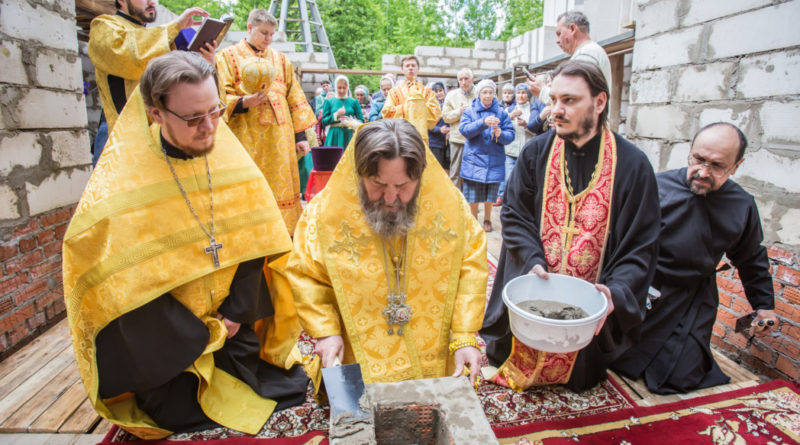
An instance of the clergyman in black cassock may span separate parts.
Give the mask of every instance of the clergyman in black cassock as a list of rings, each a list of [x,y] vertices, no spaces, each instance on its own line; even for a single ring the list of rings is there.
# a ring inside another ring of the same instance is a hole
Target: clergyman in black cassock
[[[702,193],[694,193],[686,167],[659,173],[657,177],[662,220],[657,271],[652,286],[661,291],[661,297],[653,302],[642,327],[641,342],[626,352],[611,368],[631,378],[644,378],[649,390],[654,393],[669,394],[724,384],[731,380],[720,369],[713,357],[710,346],[719,300],[716,283],[716,267],[724,254],[737,269],[750,304],[767,320],[772,319],[773,325],[765,327],[764,333],[775,328],[774,307],[774,294],[766,249],[761,245],[763,237],[758,211],[753,197],[732,180],[706,178],[719,183],[718,189]]]

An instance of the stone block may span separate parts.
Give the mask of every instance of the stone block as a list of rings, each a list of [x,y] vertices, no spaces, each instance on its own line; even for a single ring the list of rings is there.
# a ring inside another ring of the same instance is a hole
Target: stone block
[[[0,15],[0,27],[6,35],[24,40],[33,40],[52,48],[77,51],[77,35],[75,31],[75,22],[74,17],[66,18],[55,12],[40,5],[31,5],[27,0],[2,0],[0,7],[3,11]]]
[[[36,215],[50,210],[69,205],[75,204],[80,197],[89,179],[91,172],[90,168],[83,169],[75,169],[69,172],[63,171],[56,173],[45,179],[39,185],[26,182],[27,197],[30,215]]]
[[[700,113],[697,125],[698,129],[715,122],[730,122],[746,132],[746,128],[751,120],[750,104],[742,104],[738,106],[726,108],[704,108]]]
[[[736,86],[737,92],[737,97],[748,98],[788,95],[800,95],[800,53],[776,52],[768,54],[749,58],[740,59],[739,80]]]
[[[800,101],[793,101],[784,103],[778,102],[767,102],[763,104],[760,113],[760,120],[763,131],[763,141],[769,143],[787,143],[796,144],[800,143],[800,127],[797,126],[800,121]]]
[[[680,0],[665,0],[636,8],[636,38],[644,38],[654,34],[674,29],[678,27],[678,9],[680,6]]]
[[[687,142],[683,143],[679,143],[673,144],[670,150],[667,163],[665,170],[675,169],[685,167],[687,166],[687,160],[690,152],[691,144]]]
[[[663,141],[655,139],[637,139],[635,144],[647,157],[654,170],[658,171],[660,164],[660,158],[662,150]]]
[[[708,58],[721,58],[795,46],[800,44],[800,33],[796,32],[797,20],[800,15],[800,1],[791,1],[726,18],[713,22],[708,40]]]
[[[774,2],[767,0],[727,0],[723,2],[715,2],[709,1],[695,0],[687,3],[689,7],[681,21],[682,26],[688,26],[699,23],[704,22],[749,10],[767,5]],[[752,26],[760,26],[760,24],[755,24]]]
[[[502,41],[484,40],[476,40],[474,47],[477,50],[496,50],[503,51],[506,47],[506,43]]]
[[[504,67],[504,62],[500,61],[488,60],[482,60],[480,63],[480,68],[482,69],[486,69],[494,71],[498,71],[503,69]]]
[[[16,134],[8,134],[1,136],[0,143],[0,175],[7,175],[17,166],[24,168],[30,168],[38,165],[41,157],[42,148],[37,139],[38,133],[32,132],[21,132]]]
[[[20,217],[18,206],[18,199],[16,193],[11,188],[4,184],[0,184],[0,220],[8,220],[15,219]]]
[[[777,241],[787,245],[795,246],[800,245],[800,224],[797,224],[797,221],[800,221],[800,209],[788,209],[784,215],[780,219],[780,230],[776,231],[779,237]]]
[[[673,101],[678,102],[699,102],[713,100],[720,100],[728,98],[732,94],[729,85],[729,78],[731,73],[736,67],[736,62],[724,62],[698,65],[687,67],[680,72]]]
[[[698,61],[700,57],[701,41],[703,29],[702,25],[675,31],[643,39],[635,39],[632,66],[633,72],[649,69],[689,63]]]
[[[415,48],[414,54],[419,57],[426,56],[431,56],[440,57],[444,55],[444,48],[439,46],[419,46]]]
[[[58,131],[49,133],[52,143],[52,148],[51,155],[54,162],[61,167],[68,167],[91,164],[90,144],[89,140],[88,131],[83,130],[77,131]]]
[[[670,100],[670,70],[656,70],[654,71],[645,71],[638,73],[631,82],[631,102],[635,104],[652,103],[662,103]]]
[[[274,42],[270,44],[270,47],[274,49],[284,53],[288,56],[292,53],[296,52],[295,44],[286,42]]]
[[[466,68],[472,68],[476,66],[477,65],[477,61],[467,58],[457,58],[453,59],[453,66],[459,69]]]
[[[82,92],[83,84],[83,79],[82,70],[79,57],[75,55],[70,55],[66,56],[49,50],[41,50],[37,55],[35,63],[36,69],[36,84],[39,86]]]
[[[748,177],[780,188],[790,193],[800,193],[800,181],[797,180],[797,172],[800,171],[800,159],[784,156],[774,153],[767,149],[763,148],[759,150],[751,152],[746,152],[744,161],[735,174],[734,179]]]
[[[299,53],[290,53],[286,54],[288,60],[289,60],[296,66],[303,66],[303,62],[309,62],[313,53],[301,52]]]
[[[449,57],[470,58],[472,49],[465,48],[447,47],[445,49],[445,56]]]
[[[436,57],[428,57],[424,65],[430,67],[448,67],[452,66],[452,58]]]
[[[383,54],[381,60],[383,66],[388,65],[395,65],[399,66],[401,57],[399,55],[391,54]]]
[[[493,51],[481,50],[477,50],[477,49],[472,51],[472,57],[476,59],[490,59],[492,60],[499,59],[497,52]]]
[[[689,118],[686,112],[676,105],[662,105],[658,106],[637,106],[631,110],[634,121],[633,131],[636,137],[644,137],[668,139],[688,139],[689,129],[690,125]]]
[[[312,58],[310,59],[316,62],[324,63],[328,64],[329,62],[329,54],[324,52],[314,52],[316,53],[312,53]]]
[[[382,66],[381,70],[385,72],[392,71],[401,71],[401,67],[398,65],[382,65]],[[401,77],[403,76],[401,75],[400,75]]]
[[[0,71],[0,83],[6,83],[27,85],[29,82],[22,58],[22,52],[20,46],[15,42],[3,39],[0,43],[0,64],[3,68]]]
[[[309,69],[326,69],[328,68],[328,64],[326,63],[308,62],[306,62],[302,64],[302,68]]]
[[[0,104],[4,107],[9,107],[8,115],[4,119],[8,128],[68,128],[85,127],[87,123],[87,118],[84,98],[82,94],[76,93],[66,93],[37,89],[22,89],[8,88],[0,92]]]

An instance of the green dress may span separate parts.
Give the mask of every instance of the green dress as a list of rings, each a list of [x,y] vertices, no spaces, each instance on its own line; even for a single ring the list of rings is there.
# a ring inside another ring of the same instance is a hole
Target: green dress
[[[334,113],[344,106],[345,110],[345,115],[354,117],[362,122],[364,121],[360,105],[355,99],[349,97],[344,99],[335,97],[330,99],[326,99],[323,106],[322,121],[322,125],[330,125],[325,140],[325,146],[338,146],[346,148],[353,134],[353,130],[341,124],[335,118]]]

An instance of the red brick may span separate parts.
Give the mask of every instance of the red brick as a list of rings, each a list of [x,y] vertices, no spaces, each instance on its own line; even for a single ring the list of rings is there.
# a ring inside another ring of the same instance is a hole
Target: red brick
[[[44,296],[35,300],[35,310],[40,311],[53,304],[56,300],[63,299],[63,291],[50,291]]]
[[[747,348],[747,343],[749,336],[746,336],[741,333],[734,333],[727,338],[727,342],[738,347],[738,348],[745,349]]]
[[[796,380],[800,377],[800,365],[797,361],[793,361],[781,355],[779,355],[776,361],[775,366],[776,368],[785,374],[791,379]]]
[[[6,273],[10,275],[30,267],[42,261],[43,258],[41,250],[36,250],[20,256],[6,261],[5,266]]]
[[[47,230],[42,232],[37,235],[37,243],[40,247],[55,240],[55,230]]]
[[[16,275],[15,275],[10,278],[0,282],[0,295],[6,295],[11,293],[18,289],[21,285],[22,286],[29,282],[28,278],[27,273],[21,273]]]
[[[789,357],[800,357],[800,347],[795,343],[789,339],[785,338],[775,337],[765,337],[763,342],[768,345],[774,350]]]
[[[776,296],[781,295],[781,291],[784,289],[784,285],[782,284],[776,280],[772,280],[773,284],[773,289],[775,297]]]
[[[69,224],[65,223],[55,227],[55,234],[57,239],[59,240],[63,240],[64,235],[67,230]]]
[[[17,256],[18,252],[18,246],[15,244],[8,244],[4,245],[0,245],[0,262],[10,258]]]
[[[788,302],[796,305],[800,305],[800,289],[794,287],[786,286],[782,295],[784,299]]]
[[[19,248],[20,252],[27,252],[32,250],[36,248],[37,243],[36,242],[36,236],[31,236],[29,237],[23,238],[19,240]]]
[[[43,227],[48,227],[71,219],[73,207],[67,207],[45,215],[40,218],[41,223]]]
[[[713,327],[713,333],[720,337],[720,338],[724,338],[727,334],[727,330],[723,325],[719,323],[715,323]]]
[[[53,306],[55,311],[55,315],[61,314],[61,313],[65,311],[65,303],[63,299],[59,299],[54,302]]]
[[[773,351],[768,347],[756,344],[753,344],[749,349],[749,353],[753,356],[764,362],[768,364],[772,364],[773,356]]]
[[[17,237],[23,236],[33,232],[40,228],[37,218],[31,218],[26,225],[18,228],[12,233],[12,237],[16,238]]]
[[[0,314],[4,314],[11,311],[12,308],[13,310],[13,300],[10,298],[6,298],[0,301]]]
[[[0,353],[8,348],[8,341],[6,335],[0,335]]]
[[[775,312],[780,315],[791,320],[800,320],[800,307],[790,304],[785,302],[780,299],[775,299]]]
[[[748,301],[742,298],[736,298],[733,299],[731,308],[733,311],[741,316],[752,312],[752,309]],[[33,271],[33,268],[30,270]],[[32,277],[33,280],[33,274]]]
[[[44,254],[46,258],[50,258],[54,257],[58,255],[62,252],[62,240],[57,240],[48,244],[43,247]]]
[[[735,281],[731,279],[723,277],[717,276],[717,284],[719,289],[731,294],[739,297],[744,298],[743,286],[741,284],[738,280]]]
[[[48,290],[48,285],[47,280],[39,280],[28,285],[21,289],[14,295],[14,299],[15,305],[19,306],[25,302],[43,293]]]
[[[45,312],[47,320],[49,320],[53,319],[56,314],[55,313],[55,308],[54,310],[53,306],[48,306],[46,307],[45,308]]]
[[[28,305],[20,309],[1,318],[0,319],[0,333],[7,332],[13,328],[26,320],[33,315],[34,311],[33,309],[33,305]]]
[[[770,259],[780,262],[784,264],[791,264],[792,262],[793,254],[775,245],[774,245],[767,248],[768,255]]]
[[[731,308],[732,299],[731,295],[730,295],[726,293],[719,293],[719,305],[723,307],[730,308]]]
[[[27,320],[28,325],[31,330],[35,330],[46,322],[46,317],[44,312],[39,312]]]
[[[19,325],[8,333],[9,343],[13,345],[17,343],[29,335],[30,331],[25,323]]]
[[[30,268],[30,280],[36,280],[61,269],[61,261],[55,260],[51,260],[51,261],[39,264]]]
[[[738,269],[736,269],[734,268],[732,272],[731,278],[736,282],[741,283],[741,279],[739,275]]]
[[[790,268],[786,266],[781,265],[777,267],[777,268],[774,274],[774,278],[795,286],[800,286],[800,271]]]
[[[791,324],[784,321],[781,329],[781,333],[785,336],[797,342],[800,342],[800,327]]]
[[[723,308],[718,308],[717,317],[718,322],[720,322],[734,329],[737,317],[732,313],[728,310]]]

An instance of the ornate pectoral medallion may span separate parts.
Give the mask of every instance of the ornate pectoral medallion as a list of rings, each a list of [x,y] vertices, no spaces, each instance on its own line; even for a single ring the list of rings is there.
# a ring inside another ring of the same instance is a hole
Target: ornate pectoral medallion
[[[413,313],[412,309],[406,302],[407,296],[403,293],[400,294],[392,294],[387,297],[388,302],[387,306],[383,308],[382,313],[386,319],[387,324],[389,325],[388,332],[389,336],[394,333],[394,326],[397,325],[397,335],[403,335],[403,326],[409,322]]]

